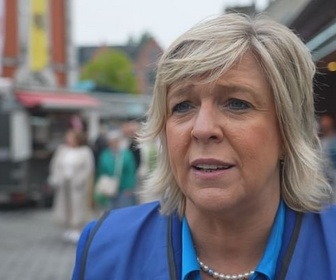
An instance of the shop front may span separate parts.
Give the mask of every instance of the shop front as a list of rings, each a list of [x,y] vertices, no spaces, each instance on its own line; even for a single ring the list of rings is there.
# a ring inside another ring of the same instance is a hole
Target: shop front
[[[10,203],[21,204],[30,202],[51,205],[52,191],[47,184],[50,158],[58,145],[62,143],[66,130],[72,127],[83,129],[87,134],[99,130],[99,121],[96,115],[100,105],[98,100],[86,94],[61,91],[21,89],[11,89],[11,93],[1,97],[2,105],[0,110],[1,118],[0,124],[2,132],[0,138],[0,163],[1,167],[0,182],[0,203]]]

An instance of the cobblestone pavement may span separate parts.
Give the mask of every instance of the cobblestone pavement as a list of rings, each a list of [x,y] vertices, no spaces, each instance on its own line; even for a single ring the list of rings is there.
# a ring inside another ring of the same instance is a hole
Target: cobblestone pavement
[[[66,280],[71,278],[75,255],[76,245],[67,243],[62,240],[62,231],[54,226],[50,209],[24,209],[4,210],[0,209],[0,280]]]

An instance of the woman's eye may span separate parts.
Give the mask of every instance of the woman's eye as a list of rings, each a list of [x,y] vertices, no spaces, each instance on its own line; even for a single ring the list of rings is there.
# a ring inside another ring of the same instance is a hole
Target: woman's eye
[[[188,102],[182,102],[177,104],[173,107],[172,112],[182,113],[186,112],[192,108],[192,105]]]
[[[228,101],[228,105],[229,109],[236,110],[245,110],[251,108],[251,105],[247,102],[242,100],[236,99],[231,99]]]

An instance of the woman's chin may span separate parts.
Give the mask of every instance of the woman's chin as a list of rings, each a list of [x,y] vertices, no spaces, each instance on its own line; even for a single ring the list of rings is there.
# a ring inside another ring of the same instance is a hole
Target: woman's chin
[[[228,210],[232,210],[237,207],[245,199],[237,193],[233,192],[233,193],[227,190],[212,188],[203,189],[193,195],[193,204],[198,208],[202,209],[206,211],[213,211],[215,212]]]

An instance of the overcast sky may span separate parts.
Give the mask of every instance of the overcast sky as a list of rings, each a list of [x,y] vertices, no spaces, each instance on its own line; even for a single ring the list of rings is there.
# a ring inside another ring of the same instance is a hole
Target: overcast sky
[[[200,21],[213,16],[221,14],[226,6],[230,6],[234,3],[239,5],[252,3],[253,0],[73,0],[72,11],[72,30],[75,45],[120,44],[125,44],[130,36],[138,39],[144,32],[148,32],[153,35],[161,46],[165,48],[178,36],[195,24]],[[268,0],[256,0],[258,9],[264,7]]]

